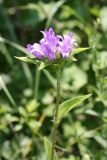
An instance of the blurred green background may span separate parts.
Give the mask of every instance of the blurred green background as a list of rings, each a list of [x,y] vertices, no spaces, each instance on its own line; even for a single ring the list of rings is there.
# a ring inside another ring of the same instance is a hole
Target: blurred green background
[[[92,93],[91,97],[68,114],[66,116],[61,122],[58,133],[56,150],[59,156],[59,160],[107,160],[107,0],[59,0],[61,1],[47,0],[0,0],[0,160],[46,160],[46,153],[48,156],[49,149],[46,144],[46,136],[50,140],[50,136],[52,125],[53,110],[55,106],[55,102],[56,90],[55,91],[56,78],[54,74],[45,70],[38,72],[36,66],[18,61],[14,56],[25,56],[25,51],[23,48],[29,43],[38,42],[42,36],[39,30],[43,30],[52,26],[57,34],[63,34],[67,32],[72,32],[74,33],[80,47],[91,47],[88,51],[84,51],[76,56],[78,61],[65,66],[63,69],[61,84],[61,101],[80,95],[85,94]]]

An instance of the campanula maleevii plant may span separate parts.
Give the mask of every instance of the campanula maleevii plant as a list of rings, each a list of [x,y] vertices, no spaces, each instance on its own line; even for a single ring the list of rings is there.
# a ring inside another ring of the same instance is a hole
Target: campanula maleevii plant
[[[27,46],[27,50],[37,58],[35,59],[45,62],[45,60],[48,60],[49,62],[53,62],[58,59],[60,60],[65,59],[66,59],[72,56],[72,52],[77,45],[77,44],[72,33],[69,32],[68,34],[63,36],[59,35],[55,35],[55,34],[52,28],[47,29],[49,30],[41,31],[42,35],[43,33],[43,38],[41,39],[39,43],[34,43],[33,45],[29,44]],[[56,131],[58,126],[57,122],[58,120],[59,112],[60,94],[60,77],[61,67],[62,67],[59,62],[56,73],[57,73],[57,88],[56,105],[56,109],[55,113],[53,126],[52,133],[52,145],[51,160],[54,160],[54,153],[56,138]]]
[[[53,60],[60,58],[58,59],[66,58],[70,57],[73,50],[76,46],[77,44],[72,33],[68,33],[68,34],[63,36],[57,35],[56,36],[52,28],[49,28],[49,30],[41,31],[42,35],[43,33],[43,38],[41,39],[39,43],[34,43],[33,45],[29,44],[27,46],[27,50],[33,54],[36,58],[40,60],[47,59],[50,61],[55,61]]]
[[[18,57],[18,59],[28,62],[30,62],[37,65],[41,65],[41,63],[46,64],[42,69],[49,65],[53,66],[56,65],[56,67],[54,71],[56,72],[57,81],[56,88],[56,106],[53,120],[52,137],[51,150],[51,154],[49,158],[49,160],[54,160],[56,155],[55,152],[56,138],[56,134],[59,123],[63,116],[68,112],[90,96],[90,95],[91,94],[77,97],[73,98],[75,99],[70,99],[60,104],[60,81],[62,68],[64,63],[60,63],[62,62],[66,62],[66,60],[71,62],[72,58],[74,55],[74,53],[78,53],[87,49],[89,48],[75,48],[78,46],[73,34],[70,32],[64,36],[58,35],[55,34],[52,28],[47,29],[49,30],[41,31],[42,35],[43,33],[43,38],[38,42],[40,43],[28,44],[27,46],[27,50],[29,54],[34,56],[33,58],[27,57],[21,57],[23,58]]]

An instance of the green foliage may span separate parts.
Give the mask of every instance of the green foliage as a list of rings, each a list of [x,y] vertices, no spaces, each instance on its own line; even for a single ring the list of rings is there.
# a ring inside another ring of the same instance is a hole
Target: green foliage
[[[52,145],[50,141],[45,137],[44,139],[44,143],[46,155],[46,160],[51,160],[51,155]],[[54,160],[59,160],[55,152]]]
[[[62,118],[70,111],[74,108],[78,106],[81,102],[90,97],[92,95],[88,94],[90,95],[87,95],[76,97],[72,99],[67,100],[60,104],[59,115],[58,116],[58,120],[60,120]]]
[[[78,48],[73,51],[73,55],[80,53],[89,49],[89,47],[85,48]]]
[[[37,42],[39,41],[41,37],[40,30],[52,26],[57,34],[63,34],[70,31],[73,32],[78,42],[78,48],[72,54],[73,57],[67,61],[62,69],[61,86],[61,102],[63,102],[60,106],[60,118],[64,115],[63,119],[61,119],[58,134],[56,148],[57,159],[64,160],[107,160],[107,79],[107,6],[106,0],[93,1],[89,0],[71,0],[66,1],[62,0],[58,1],[52,0],[35,1],[26,0],[16,1],[2,0],[0,3],[0,160],[45,160],[49,159],[51,148],[51,131],[53,123],[53,116],[56,98],[56,76],[54,72],[49,72],[57,69],[57,61],[53,68],[53,65],[37,61],[34,57],[29,54],[26,49],[26,44]],[[19,59],[31,62],[31,64],[18,61],[15,56]],[[84,97],[77,97],[80,95],[87,95]],[[37,70],[37,65],[39,65],[39,73]],[[92,96],[87,94],[92,93]],[[78,102],[79,107],[76,106]]]

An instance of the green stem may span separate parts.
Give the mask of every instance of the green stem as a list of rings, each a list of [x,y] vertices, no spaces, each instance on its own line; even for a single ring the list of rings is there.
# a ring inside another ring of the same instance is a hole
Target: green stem
[[[58,124],[57,122],[58,118],[59,111],[60,97],[60,80],[61,68],[59,67],[57,71],[57,88],[56,103],[56,107],[55,111],[54,120],[52,132],[52,147],[51,160],[54,160],[54,154],[56,139],[56,135]]]
[[[36,99],[37,101],[38,99],[38,92],[39,88],[40,76],[40,70],[38,70],[38,66],[36,70],[35,82],[34,95],[34,96]]]

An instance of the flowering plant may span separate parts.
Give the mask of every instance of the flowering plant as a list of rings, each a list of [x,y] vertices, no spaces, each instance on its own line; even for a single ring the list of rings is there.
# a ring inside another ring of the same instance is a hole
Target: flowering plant
[[[52,28],[49,28],[49,30],[41,31],[42,35],[43,33],[43,38],[41,39],[39,43],[34,43],[33,45],[29,44],[27,46],[28,56],[26,57],[15,57],[18,59],[27,62],[32,63],[37,65],[39,70],[44,69],[42,68],[47,67],[46,69],[50,68],[48,67],[51,66],[53,71],[54,67],[56,71],[56,67],[65,63],[66,62],[76,61],[76,58],[74,58],[74,55],[88,49],[89,48],[77,48],[77,46],[78,46],[73,34],[69,32],[68,34],[63,36],[59,35],[55,35],[55,34]],[[29,54],[30,53],[32,54]]]
[[[49,30],[41,31],[44,37],[40,40],[39,44],[37,43],[32,44],[34,45],[28,44],[27,47],[28,51],[30,51],[37,59],[41,60],[45,59],[51,61],[53,61],[57,59],[67,58],[71,56],[71,54],[70,54],[73,50],[74,48],[77,44],[74,38],[72,33],[68,33],[68,35],[63,36],[63,37],[59,35],[55,35],[55,34],[52,28],[49,28]]]
[[[51,151],[50,157],[48,157],[49,160],[53,160],[56,159],[55,149],[56,139],[56,132],[60,121],[64,116],[67,113],[75,107],[80,103],[89,97],[90,97],[90,94],[82,96],[79,96],[72,99],[67,100],[60,104],[60,83],[62,66],[63,66],[65,62],[68,62],[75,61],[74,55],[88,49],[89,48],[75,48],[78,46],[73,34],[72,33],[68,33],[68,34],[63,36],[57,35],[56,36],[52,28],[49,28],[49,30],[41,31],[43,35],[43,37],[40,41],[39,43],[34,43],[33,45],[29,44],[27,45],[27,49],[29,57],[15,57],[23,61],[29,62],[35,64],[40,67],[37,69],[42,69],[45,67],[49,68],[49,66],[55,67],[53,68],[56,73],[57,80],[56,89],[57,94],[56,95],[56,105],[54,117],[53,122],[52,136]],[[31,56],[32,54],[33,56],[33,57]]]

